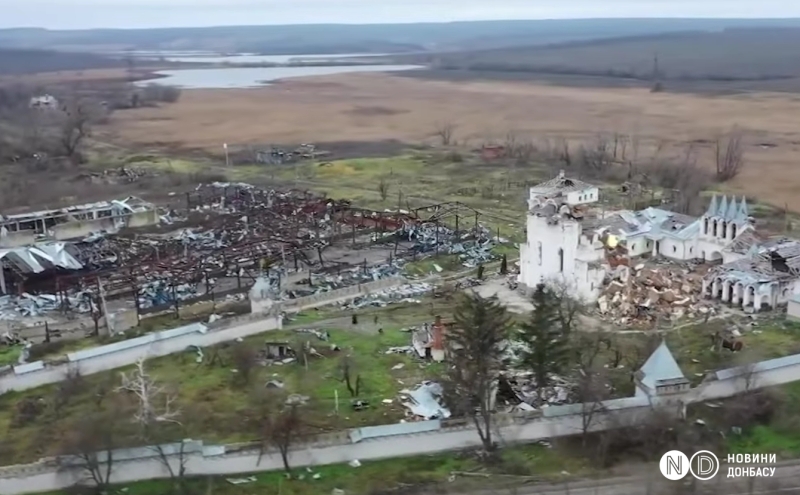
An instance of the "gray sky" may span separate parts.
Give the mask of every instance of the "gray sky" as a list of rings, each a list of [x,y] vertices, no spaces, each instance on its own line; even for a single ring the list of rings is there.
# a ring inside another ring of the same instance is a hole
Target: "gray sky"
[[[496,19],[517,19],[626,17],[800,17],[800,1],[796,0],[0,0],[0,27],[38,26],[56,29],[75,29],[99,27],[130,28],[229,25],[297,24],[310,23],[374,23],[442,21]]]

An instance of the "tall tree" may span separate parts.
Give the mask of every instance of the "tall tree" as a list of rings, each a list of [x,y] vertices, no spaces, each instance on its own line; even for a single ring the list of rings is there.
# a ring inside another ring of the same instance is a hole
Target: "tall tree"
[[[453,363],[446,376],[446,385],[458,407],[472,417],[484,448],[488,453],[494,449],[492,434],[492,412],[498,375],[502,368],[502,362],[511,323],[511,319],[505,308],[496,297],[483,298],[476,294],[462,296],[455,310],[454,325],[447,335],[447,341],[450,352],[449,360]]]
[[[539,284],[534,292],[533,301],[534,309],[531,313],[529,321],[523,325],[517,335],[519,340],[525,345],[525,349],[522,353],[520,364],[534,373],[537,385],[537,396],[540,403],[544,392],[552,383],[552,375],[560,373],[568,364],[570,360],[570,354],[567,335],[564,331],[560,314],[560,300],[554,292],[544,284]]]
[[[281,390],[266,390],[253,393],[253,415],[259,434],[259,456],[257,464],[261,462],[263,455],[271,448],[276,448],[280,454],[286,473],[291,473],[290,456],[290,449],[298,438],[304,425],[303,416],[303,402],[287,394]]]

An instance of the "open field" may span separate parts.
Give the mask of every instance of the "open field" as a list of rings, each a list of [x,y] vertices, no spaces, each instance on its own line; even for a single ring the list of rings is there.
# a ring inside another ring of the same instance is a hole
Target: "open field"
[[[404,63],[431,63],[444,74],[455,70],[455,77],[464,77],[475,71],[500,77],[518,74],[532,78],[562,76],[556,80],[569,83],[569,76],[588,77],[600,84],[652,86],[655,80],[662,81],[665,90],[711,92],[754,90],[777,91],[800,91],[800,75],[796,47],[800,37],[800,29],[731,29],[719,32],[684,32],[573,42],[547,46],[519,46],[500,49],[440,54],[421,54],[396,57]]]
[[[221,144],[273,144],[313,142],[402,140],[409,143],[432,142],[437,123],[451,122],[457,125],[455,139],[475,146],[490,140],[501,142],[509,131],[539,143],[560,137],[593,142],[599,133],[618,133],[635,136],[640,140],[640,156],[648,157],[659,142],[682,147],[692,141],[701,163],[711,166],[713,148],[709,141],[737,124],[746,134],[748,167],[732,185],[733,190],[800,211],[800,176],[794,172],[795,157],[800,149],[800,100],[790,95],[759,93],[731,96],[708,97],[680,94],[653,94],[643,89],[583,89],[510,82],[464,82],[430,81],[376,74],[359,74],[286,81],[271,87],[249,90],[207,90],[185,91],[178,103],[153,109],[140,109],[114,114],[102,137],[128,146],[203,149],[213,153],[221,153]]]

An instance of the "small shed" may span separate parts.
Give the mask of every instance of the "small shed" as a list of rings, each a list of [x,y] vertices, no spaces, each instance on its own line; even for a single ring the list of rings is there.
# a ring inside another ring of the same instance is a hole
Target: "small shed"
[[[480,151],[481,157],[483,160],[490,161],[499,159],[505,157],[506,153],[506,150],[504,146],[496,145],[484,145]]]
[[[292,354],[291,345],[287,342],[265,342],[265,351],[267,359],[284,359],[288,357]]]

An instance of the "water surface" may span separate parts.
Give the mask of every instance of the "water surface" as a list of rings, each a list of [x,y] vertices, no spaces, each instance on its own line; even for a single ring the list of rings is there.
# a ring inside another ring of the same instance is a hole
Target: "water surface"
[[[283,64],[309,62],[316,62],[339,61],[342,59],[375,56],[381,56],[382,54],[353,53],[355,54],[338,54],[278,55],[262,55],[250,54],[220,55],[208,56],[204,55],[196,56],[189,56],[181,55],[177,56],[171,55],[164,56],[163,60],[171,62],[194,63],[223,64],[251,64],[266,63]]]
[[[419,69],[421,66],[407,65],[354,65],[350,66],[269,67],[246,68],[238,67],[168,70],[155,72],[161,77],[156,79],[139,81],[137,85],[145,85],[153,83],[180,87],[187,89],[216,89],[249,88],[264,86],[270,82],[282,79],[326,75],[355,72],[387,72]]]

